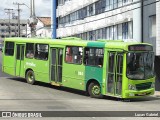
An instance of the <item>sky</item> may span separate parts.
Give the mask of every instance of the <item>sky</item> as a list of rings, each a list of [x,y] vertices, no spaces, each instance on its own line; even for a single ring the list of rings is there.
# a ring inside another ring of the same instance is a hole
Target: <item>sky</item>
[[[21,11],[20,14],[21,18],[20,16],[21,19],[26,19],[30,17],[30,9],[27,7],[30,7],[30,0],[0,0],[0,19],[8,19],[9,17],[10,16],[6,13],[5,12],[4,8],[5,9],[14,9],[13,11],[17,17],[17,13],[18,14],[16,9],[18,9],[18,5],[14,5],[13,2],[22,3],[26,4],[28,6],[22,5],[20,7]],[[51,1],[53,0],[35,0],[35,12],[36,16],[41,17],[51,17]]]

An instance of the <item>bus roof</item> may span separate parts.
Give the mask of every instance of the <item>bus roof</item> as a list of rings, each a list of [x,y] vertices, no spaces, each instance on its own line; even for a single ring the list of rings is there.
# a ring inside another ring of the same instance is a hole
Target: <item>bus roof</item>
[[[14,37],[12,38],[5,38],[5,41],[11,41],[21,43],[38,43],[51,44],[55,45],[53,44],[60,45],[69,45],[82,46],[97,47],[101,47],[101,48],[105,47],[109,49],[120,49],[128,51],[128,46],[131,45],[152,45],[147,43],[133,42],[125,42],[121,40],[99,40],[95,41],[83,40],[78,38],[76,39],[75,37],[71,37],[59,39],[53,39],[45,38],[47,39],[43,38],[44,39],[40,38],[18,38]]]

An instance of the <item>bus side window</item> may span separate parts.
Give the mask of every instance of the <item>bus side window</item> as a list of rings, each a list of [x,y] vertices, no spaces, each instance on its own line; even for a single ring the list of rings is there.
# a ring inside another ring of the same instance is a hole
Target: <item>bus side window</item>
[[[103,65],[103,57],[98,57],[98,62],[97,62],[99,67],[102,67]]]
[[[36,44],[35,47],[35,58],[39,60],[48,60],[48,45],[46,44]]]
[[[33,58],[34,56],[34,43],[26,43],[26,58]]]
[[[6,42],[5,45],[5,55],[9,56],[13,56],[14,54],[14,42]]]
[[[84,53],[84,64],[87,65],[88,65],[88,62],[89,50],[88,48],[85,48]]]
[[[66,58],[65,59],[67,63],[80,64],[82,64],[82,54],[83,50],[82,47],[72,46],[70,46],[66,48]]]
[[[67,47],[66,50],[66,62],[68,63],[72,63],[72,51],[71,47]]]
[[[104,52],[102,48],[93,48],[89,47],[91,48],[87,47],[86,47],[84,51],[85,55],[84,53],[84,64],[87,65],[101,67],[103,66],[103,58]]]

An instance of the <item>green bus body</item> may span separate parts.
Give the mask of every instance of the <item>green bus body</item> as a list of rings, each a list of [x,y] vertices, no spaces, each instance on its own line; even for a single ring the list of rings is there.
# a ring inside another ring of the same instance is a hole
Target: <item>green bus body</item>
[[[2,71],[11,75],[26,78],[26,75],[30,75],[27,71],[33,71],[35,80],[47,83],[51,83],[52,85],[63,86],[80,90],[88,91],[91,87],[90,93],[91,91],[92,97],[99,97],[99,87],[100,89],[100,94],[103,95],[112,96],[120,98],[135,98],[144,96],[153,95],[155,90],[154,86],[155,82],[155,75],[151,76],[146,79],[130,79],[136,76],[128,75],[127,77],[127,56],[135,55],[135,50],[138,55],[144,52],[148,55],[147,53],[152,51],[144,48],[143,45],[150,46],[149,44],[142,43],[115,41],[100,40],[96,41],[87,41],[74,38],[72,41],[73,38],[59,39],[54,40],[48,39],[22,38],[6,38],[4,42],[4,47],[2,65]],[[70,62],[66,62],[71,55],[69,55],[69,51],[74,51],[74,49],[79,50],[80,55],[76,55],[72,57],[76,62],[74,63]],[[26,53],[26,49],[32,50],[32,44],[34,49],[34,57],[28,58]],[[83,54],[89,52],[90,56],[90,65],[86,64],[84,59],[87,55]],[[98,60],[103,58],[102,65],[98,66],[96,60]],[[47,59],[42,59],[38,55],[40,54],[43,56],[47,55]],[[46,47],[40,50],[39,51],[41,44]],[[81,57],[79,64],[78,61],[78,57]],[[91,53],[95,50],[95,55]],[[131,47],[136,46],[140,45],[140,47]],[[92,64],[93,60],[95,62]],[[37,56],[35,59],[35,55]],[[13,46],[12,41],[14,44]]]

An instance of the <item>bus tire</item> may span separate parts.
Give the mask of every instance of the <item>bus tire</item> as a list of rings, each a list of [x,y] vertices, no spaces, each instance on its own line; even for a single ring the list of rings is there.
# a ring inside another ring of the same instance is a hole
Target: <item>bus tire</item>
[[[30,71],[27,71],[26,76],[26,80],[28,84],[32,84],[32,86],[35,82],[35,76],[33,71],[32,70],[28,70]]]
[[[88,92],[90,96],[90,97],[95,98],[103,98],[103,95],[101,93],[101,89],[99,84],[95,82],[91,82],[88,87]]]

